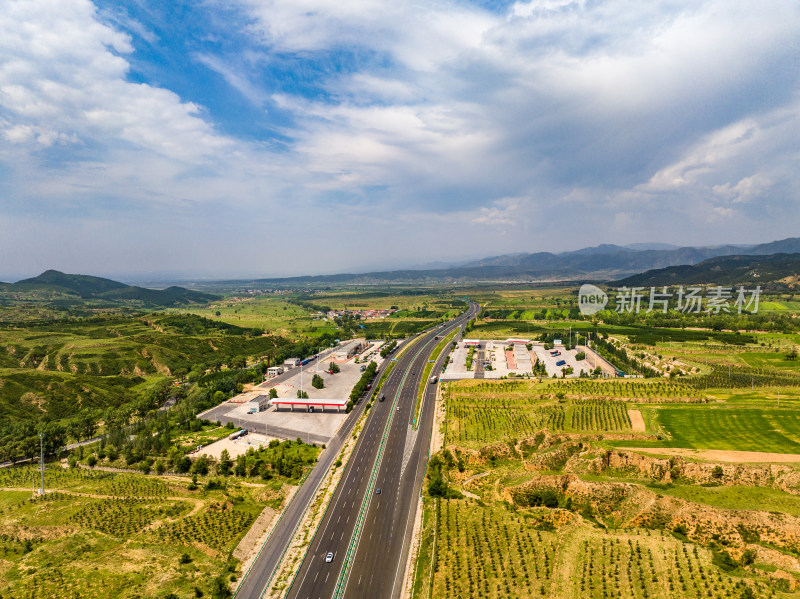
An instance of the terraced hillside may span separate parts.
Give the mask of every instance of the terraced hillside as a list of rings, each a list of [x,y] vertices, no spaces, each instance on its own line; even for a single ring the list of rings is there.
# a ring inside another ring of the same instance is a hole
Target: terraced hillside
[[[233,364],[245,357],[257,358],[277,353],[289,342],[279,337],[263,336],[260,332],[192,315],[151,315],[140,317],[109,317],[28,324],[23,327],[7,326],[0,328],[0,418],[37,419],[45,413],[56,419],[71,415],[76,409],[102,407],[124,403],[153,381],[172,376],[185,376],[197,365],[213,369]]]

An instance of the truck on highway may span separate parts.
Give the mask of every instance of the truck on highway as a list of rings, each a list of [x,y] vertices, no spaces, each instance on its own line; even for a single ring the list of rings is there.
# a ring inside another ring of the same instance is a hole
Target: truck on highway
[[[438,381],[438,377],[436,376],[432,376],[430,379],[430,384],[436,384]]]

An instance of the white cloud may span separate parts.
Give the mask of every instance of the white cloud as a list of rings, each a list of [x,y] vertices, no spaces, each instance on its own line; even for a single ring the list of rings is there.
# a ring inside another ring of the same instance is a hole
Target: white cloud
[[[344,245],[337,254],[355,264],[363,253],[355,239],[365,226],[409,254],[409,261],[434,259],[442,234],[449,234],[448,253],[472,253],[477,235],[486,254],[508,251],[563,249],[621,238],[630,229],[634,238],[691,243],[711,225],[725,221],[726,231],[780,236],[798,221],[798,142],[800,138],[797,59],[800,9],[794,0],[775,0],[768,10],[754,0],[548,1],[519,2],[503,15],[460,2],[388,3],[377,0],[239,0],[250,29],[197,32],[198,37],[241,36],[242,55],[216,55],[212,45],[190,55],[216,72],[253,105],[287,116],[270,124],[284,136],[280,150],[221,133],[210,110],[167,89],[128,80],[133,41],[121,28],[154,44],[159,41],[147,25],[122,14],[100,12],[87,0],[8,0],[0,16],[0,163],[10,174],[0,188],[18,213],[46,203],[122,230],[127,220],[155,210],[162,234],[195,249],[194,229],[209,233],[206,217],[224,245],[210,263],[246,252],[253,271],[271,272],[264,264],[278,260],[305,260],[295,271],[320,271],[314,252],[295,245],[298,230],[317,242]],[[298,66],[298,73],[268,71],[272,61]],[[200,3],[198,10],[231,10],[232,2]],[[278,85],[296,75],[303,85]],[[84,234],[109,243],[92,228]],[[120,243],[134,243],[133,238],[120,233]]]
[[[99,22],[95,7],[87,0],[12,0],[5,4],[0,19],[0,105],[10,121],[2,136],[17,143],[26,140],[19,134],[26,129],[40,132],[36,137],[44,146],[55,141],[72,141],[85,145],[97,143],[105,147],[117,141],[173,159],[191,162],[206,159],[231,146],[231,141],[216,133],[211,125],[202,118],[199,106],[184,102],[172,91],[127,81],[128,63],[122,56],[133,51],[128,36]]]

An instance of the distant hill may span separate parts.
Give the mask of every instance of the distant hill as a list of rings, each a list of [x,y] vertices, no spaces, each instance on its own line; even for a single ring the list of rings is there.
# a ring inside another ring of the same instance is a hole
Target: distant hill
[[[16,295],[23,294],[47,293],[74,296],[86,300],[92,299],[119,302],[133,301],[148,306],[170,307],[195,303],[206,303],[214,300],[217,296],[173,286],[162,290],[148,289],[94,276],[64,273],[56,270],[47,270],[39,276],[0,286],[0,292],[12,293]]]
[[[36,277],[25,279],[11,285],[11,290],[18,291],[47,288],[62,291],[72,291],[85,298],[92,297],[107,292],[127,288],[126,284],[108,279],[86,275],[68,274],[55,270],[47,270]]]
[[[768,255],[778,253],[800,253],[800,238],[789,239],[752,246],[727,245],[712,247],[685,247],[665,249],[637,249],[608,244],[562,253],[541,252],[509,254],[485,258],[454,267],[436,269],[384,271],[359,274],[346,274],[260,279],[247,282],[256,286],[261,285],[311,286],[330,284],[428,283],[445,282],[496,281],[544,281],[611,280],[650,270],[680,265],[693,265],[714,257],[740,255],[745,252],[750,255]]]
[[[651,270],[610,283],[614,287],[639,287],[693,285],[701,285],[705,284],[726,286],[745,285],[749,287],[771,283],[782,282],[792,285],[796,285],[800,276],[800,253],[779,253],[769,256],[742,255],[718,257],[709,259],[694,265],[683,265]]]

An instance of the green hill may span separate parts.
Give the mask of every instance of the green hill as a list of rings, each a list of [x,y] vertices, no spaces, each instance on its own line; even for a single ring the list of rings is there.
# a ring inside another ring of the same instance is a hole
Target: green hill
[[[111,302],[134,302],[149,307],[169,307],[213,301],[217,296],[173,286],[162,290],[144,288],[130,285],[104,278],[86,275],[68,274],[53,270],[47,270],[39,276],[0,286],[0,292],[13,293],[16,299],[25,299],[26,294],[41,296],[43,294],[71,297],[87,300],[105,300]]]
[[[610,283],[614,287],[638,287],[692,285],[720,285],[725,286],[744,285],[749,287],[782,284],[789,286],[796,286],[800,277],[800,253],[779,253],[768,256],[740,255],[711,258],[695,265],[683,265],[651,270]]]

